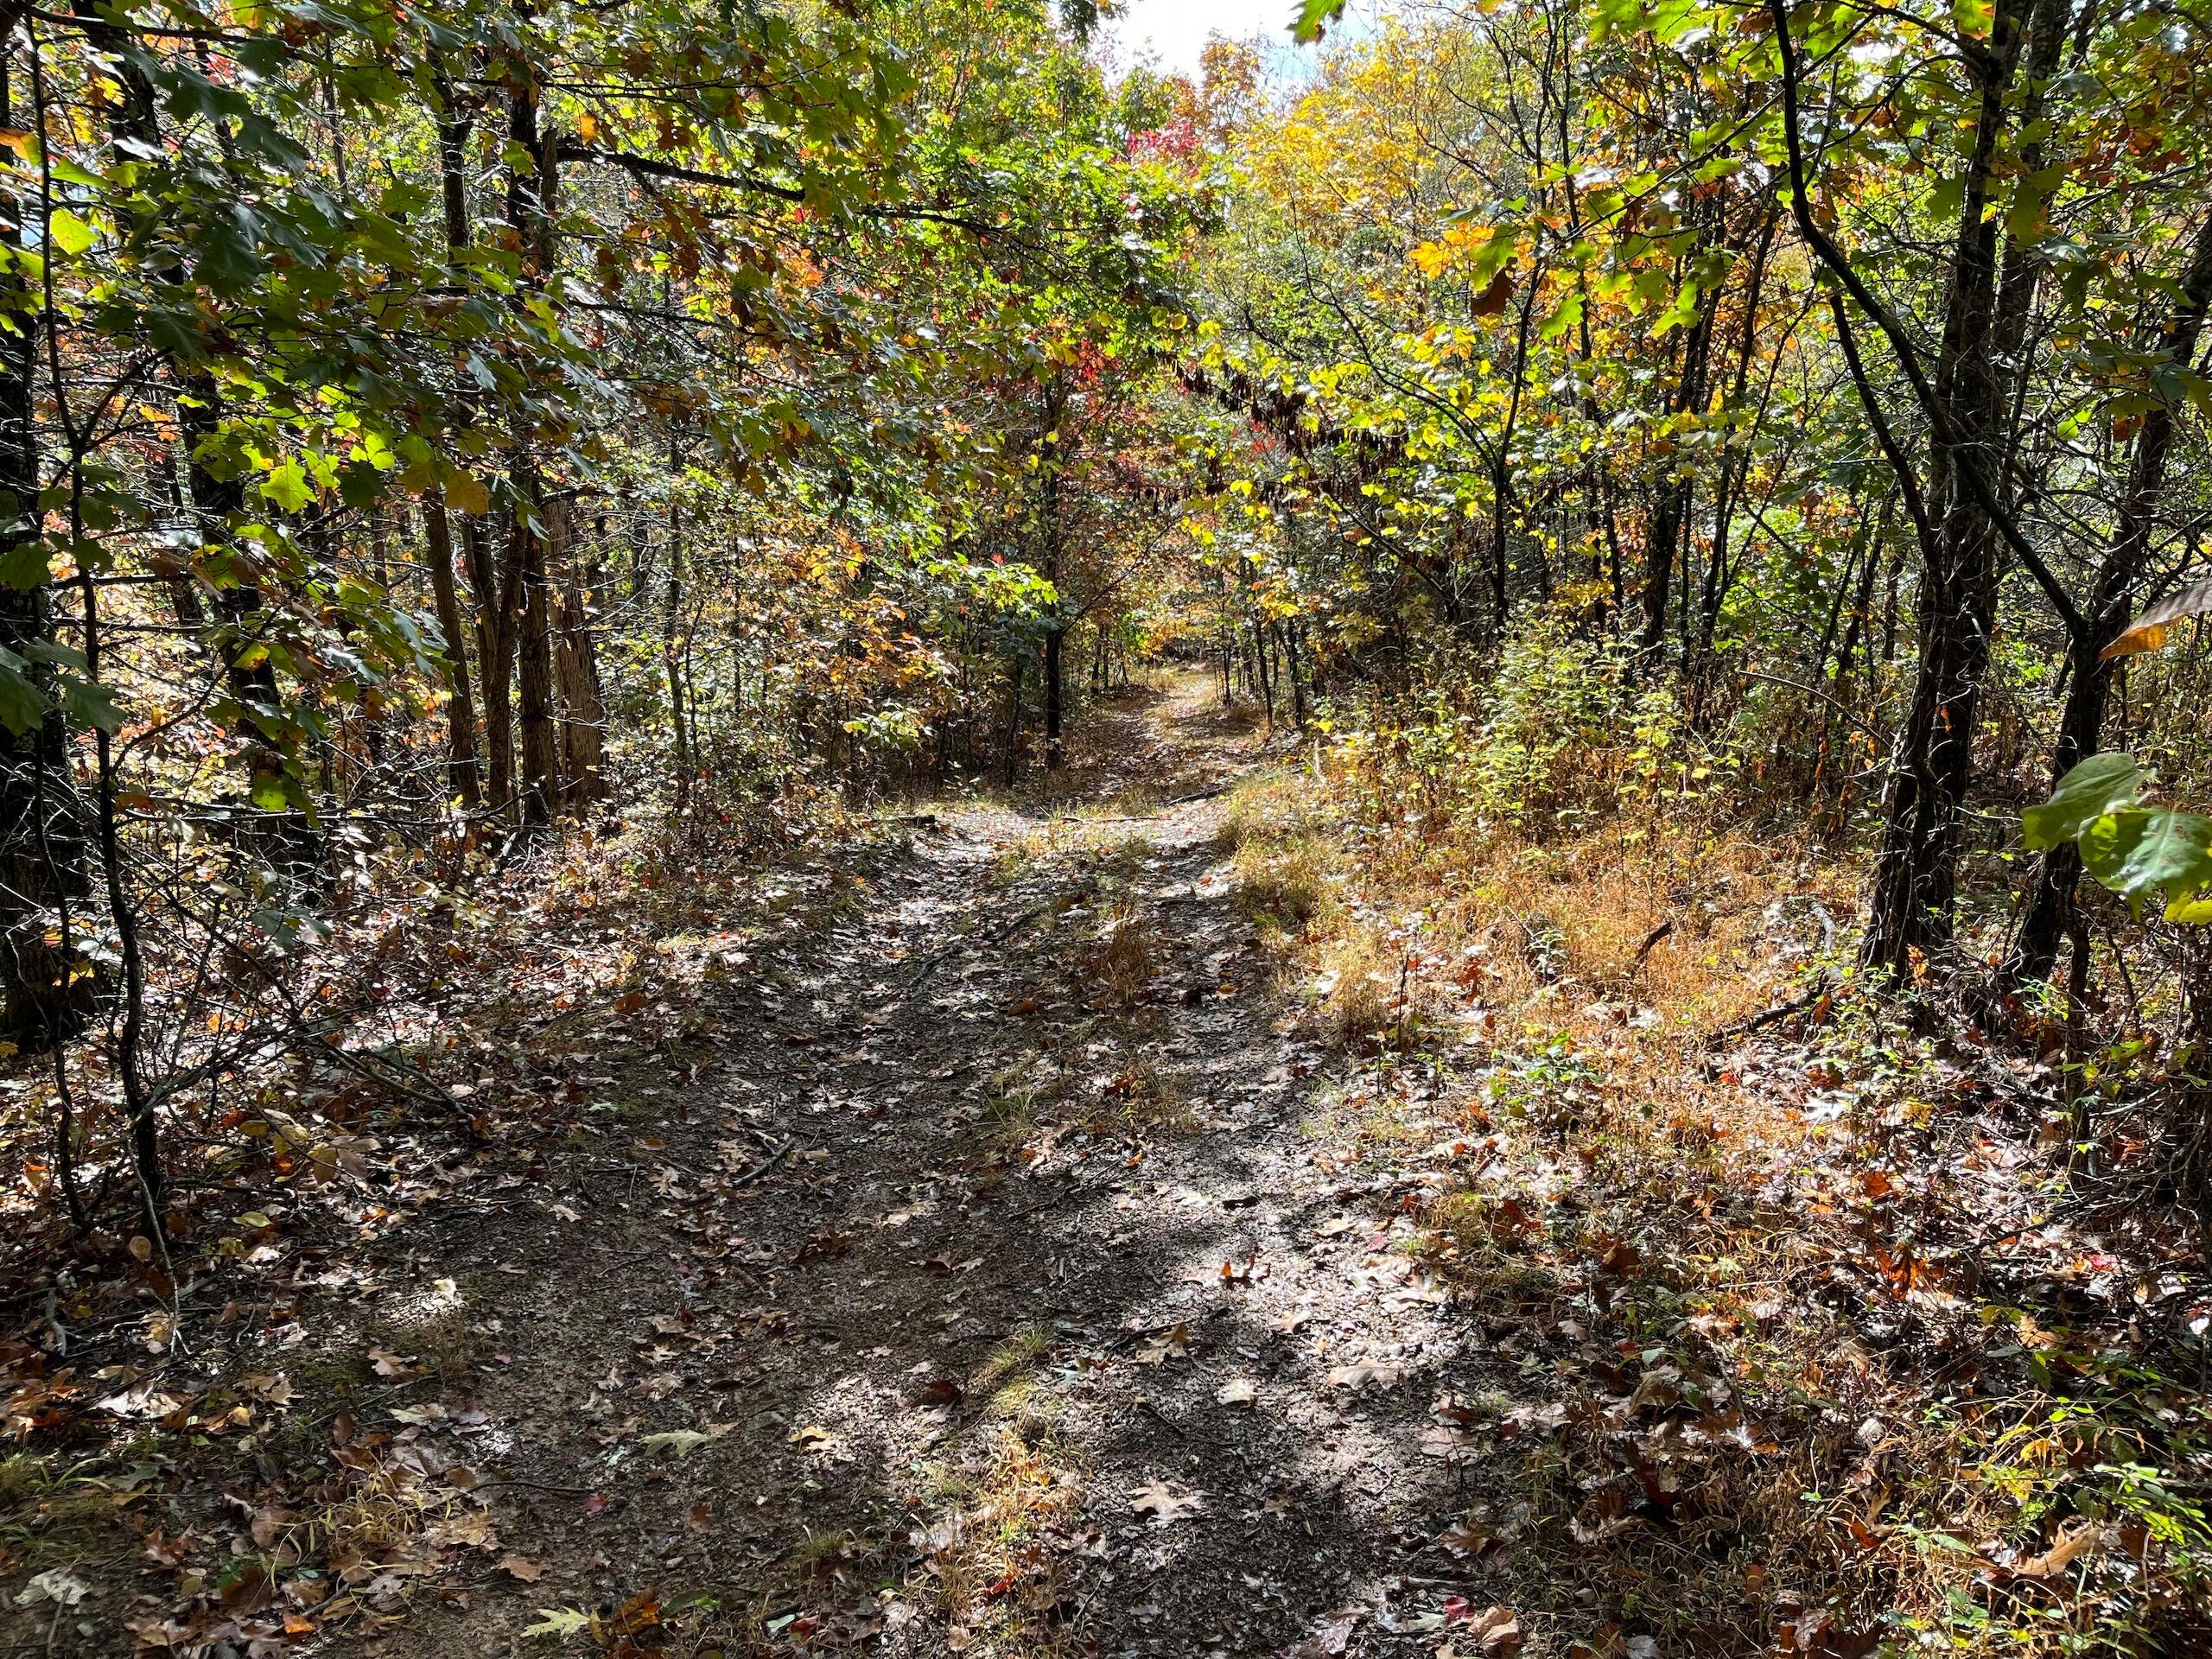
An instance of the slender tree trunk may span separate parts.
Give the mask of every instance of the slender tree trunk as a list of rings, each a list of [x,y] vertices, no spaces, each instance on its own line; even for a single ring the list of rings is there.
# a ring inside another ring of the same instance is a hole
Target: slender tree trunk
[[[475,601],[488,804],[502,819],[511,819],[516,801],[513,684],[521,598],[520,566],[511,557],[502,569],[491,552],[491,538],[483,522],[471,517],[462,520],[463,547]]]
[[[1057,585],[1060,579],[1063,531],[1061,491],[1073,434],[1067,430],[1067,389],[1064,375],[1054,374],[1046,390],[1043,410],[1044,442],[1040,447],[1041,490],[1038,510],[1038,532],[1041,553],[1040,568],[1046,580]],[[1068,608],[1064,597],[1056,594],[1052,620],[1044,642],[1042,667],[1044,684],[1047,770],[1057,769],[1064,761],[1063,727],[1064,721],[1063,652]]]
[[[84,824],[68,763],[68,738],[62,711],[49,697],[47,711],[19,731],[0,725],[0,1036],[24,1052],[52,1048],[83,1028],[91,984],[73,984],[74,953],[62,912],[68,899],[87,892]],[[20,262],[11,256],[0,276],[0,310],[15,326],[0,335],[0,645],[31,664],[26,673],[38,690],[50,693],[50,675],[35,664],[36,652],[54,643],[38,503],[41,477],[35,392],[44,319],[42,297],[25,282]],[[11,174],[0,169],[0,241],[13,255],[22,248],[22,206],[6,187]],[[7,50],[0,48],[0,127],[14,125]],[[13,147],[0,144],[0,160],[15,161]]]
[[[679,505],[671,496],[670,509],[669,566],[666,576],[663,616],[663,658],[674,741],[675,802],[679,811],[689,804],[696,765],[690,746],[681,650],[678,640],[678,620],[683,607],[683,546]],[[677,458],[671,443],[671,473],[676,470]]]
[[[550,513],[534,432],[518,429],[514,434],[516,461],[511,471],[516,499],[508,559],[519,588],[519,629],[516,653],[523,776],[522,817],[525,825],[547,824],[561,798],[560,741],[554,717],[546,536]],[[506,214],[520,248],[522,273],[518,300],[550,292],[556,259],[555,215],[557,205],[557,134],[541,127],[539,89],[525,67],[509,79]],[[526,0],[515,9],[520,20],[530,21],[535,11]]]
[[[1023,686],[1026,675],[1027,658],[1018,652],[1011,659],[1009,673],[1008,715],[1004,759],[1004,780],[1007,786],[1012,788],[1017,779],[1022,715]]]
[[[1056,626],[1046,635],[1043,653],[1043,671],[1046,723],[1046,763],[1048,769],[1056,769],[1063,763],[1063,646],[1065,629]]]
[[[1638,644],[1647,657],[1656,659],[1666,639],[1667,610],[1677,555],[1686,540],[1690,519],[1693,480],[1686,471],[1681,477],[1662,479],[1649,531],[1646,565],[1641,597],[1642,623]],[[1683,413],[1703,406],[1715,302],[1703,300],[1685,342],[1681,365],[1669,409],[1672,413]]]
[[[444,505],[434,497],[424,500],[425,542],[435,612],[445,642],[444,660],[448,692],[448,785],[467,808],[474,810],[481,805],[481,791],[476,753],[474,700],[454,570],[454,550]]]
[[[521,804],[523,822],[527,825],[548,824],[561,797],[558,731],[554,715],[550,645],[550,607],[548,590],[545,537],[517,511],[510,556],[519,571],[522,597],[517,655],[523,784]]]
[[[1268,729],[1272,733],[1274,727],[1274,689],[1270,673],[1265,626],[1256,615],[1253,622],[1253,659],[1257,677],[1258,688],[1262,702]]]
[[[1868,965],[1898,977],[1910,976],[1916,957],[1949,944],[1955,914],[1956,871],[1967,837],[1966,801],[1973,774],[1973,748],[1992,647],[2001,536],[1981,496],[2003,490],[2002,471],[1991,463],[2003,453],[2004,375],[1992,352],[1998,325],[1999,219],[1988,209],[2023,31],[2019,12],[1999,0],[1988,43],[1969,61],[1982,93],[1963,173],[1962,200],[1933,396],[1950,431],[1930,444],[1929,557],[1918,606],[1920,652],[1912,699],[1894,758],[1862,955]]]
[[[575,517],[564,502],[555,504],[563,533],[556,541],[554,557],[556,607],[555,664],[563,707],[562,728],[566,805],[578,810],[606,796],[603,765],[606,715],[587,589],[577,575],[577,561],[569,535]]]
[[[2145,412],[2137,439],[2110,548],[2097,567],[2091,594],[2082,613],[2085,627],[2072,632],[2069,646],[2069,688],[2050,766],[2053,785],[2082,760],[2100,751],[2116,663],[2103,660],[2102,652],[2131,621],[2148,567],[2175,430],[2174,410],[2162,399]],[[2078,848],[2069,841],[2044,855],[2035,868],[2019,931],[2000,977],[2012,987],[2049,978],[2069,931],[2082,867]],[[2196,238],[2177,309],[2167,323],[2162,344],[2169,360],[2182,365],[2193,363],[2212,302],[2212,219],[2208,219]]]

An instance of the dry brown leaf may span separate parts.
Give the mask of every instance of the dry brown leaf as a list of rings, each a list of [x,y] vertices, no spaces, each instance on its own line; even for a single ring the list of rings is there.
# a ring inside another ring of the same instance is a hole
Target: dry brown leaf
[[[2102,1538],[2100,1528],[2093,1522],[2086,1522],[2071,1532],[2063,1535],[2044,1553],[2020,1562],[2014,1571],[2025,1577],[2044,1578],[2056,1576],[2076,1560],[2100,1548]]]
[[[1510,1659],[1521,1650],[1524,1637],[1514,1611],[1503,1605],[1494,1605],[1467,1618],[1465,1636],[1475,1643],[1480,1653],[1499,1659]]]
[[[1355,1393],[1363,1392],[1371,1386],[1384,1390],[1396,1384],[1400,1374],[1400,1368],[1363,1361],[1357,1363],[1333,1368],[1327,1373],[1326,1381],[1329,1387],[1344,1389]]]
[[[1168,1332],[1139,1348],[1134,1357],[1138,1363],[1160,1364],[1168,1359],[1188,1359],[1190,1332],[1186,1323],[1179,1323]]]
[[[1131,1491],[1130,1508],[1138,1512],[1153,1514],[1156,1524],[1164,1526],[1188,1516],[1204,1512],[1207,1503],[1206,1493],[1195,1489],[1178,1489],[1163,1480],[1145,1483]]]

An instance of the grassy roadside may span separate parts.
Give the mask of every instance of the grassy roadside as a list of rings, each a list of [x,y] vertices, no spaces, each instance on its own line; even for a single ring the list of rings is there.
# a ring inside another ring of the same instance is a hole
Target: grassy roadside
[[[2197,1653],[2208,1639],[2204,1313],[2187,1232],[2153,1205],[2096,1206],[2067,1183],[2065,1082],[2052,1066],[1863,991],[1849,969],[1855,869],[1801,841],[1751,836],[1696,814],[1623,814],[1554,836],[1380,823],[1355,789],[1304,770],[1252,781],[1230,801],[1240,900],[1262,924],[1313,1028],[1363,1061],[1342,1126],[1378,1157],[1416,1125],[1455,1118],[1474,1153],[1428,1201],[1412,1240],[1499,1354],[1521,1359],[1512,1397],[1437,1402],[1434,1451],[1464,1465],[1471,1503],[1446,1548],[1485,1557],[1535,1605],[1574,1597],[1728,1652]]]

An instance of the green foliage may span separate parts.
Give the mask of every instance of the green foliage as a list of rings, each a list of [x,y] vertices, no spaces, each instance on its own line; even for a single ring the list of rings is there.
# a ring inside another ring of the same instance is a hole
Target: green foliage
[[[2212,924],[2212,817],[2137,804],[2147,779],[2133,755],[2108,751],[2081,762],[2061,779],[2050,801],[2023,813],[2024,840],[2031,850],[2044,850],[2069,841],[2078,843],[2084,867],[2104,886],[2122,895],[2137,916],[2153,900],[2163,900],[2168,920]]]
[[[1497,663],[1479,681],[1439,679],[1418,703],[1370,711],[1332,704],[1325,715],[1338,728],[1338,759],[1363,785],[1376,817],[1392,818],[1407,810],[1516,831],[1605,816],[1637,802],[1654,807],[1695,804],[1726,785],[1734,768],[1726,748],[1689,730],[1672,686],[1639,683],[1633,652],[1622,644],[1592,638],[1557,613],[1538,613],[1501,648]]]

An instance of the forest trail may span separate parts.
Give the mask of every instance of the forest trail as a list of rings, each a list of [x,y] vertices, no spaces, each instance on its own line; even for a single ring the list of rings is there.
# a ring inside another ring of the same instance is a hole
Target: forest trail
[[[1052,812],[947,809],[833,882],[845,896],[727,980],[709,1033],[659,1076],[622,1079],[636,1105],[619,1141],[551,1155],[531,1187],[425,1214],[411,1241],[411,1280],[496,1313],[495,1345],[429,1424],[480,1482],[470,1524],[491,1529],[463,1590],[425,1595],[365,1647],[388,1656],[548,1651],[525,1628],[599,1613],[602,1646],[651,1618],[738,1653],[865,1645],[885,1653],[1325,1654],[1429,1652],[1461,1574],[1433,1540],[1465,1507],[1439,1397],[1497,1382],[1500,1362],[1394,1243],[1426,1182],[1467,1147],[1402,1100],[1389,1155],[1363,1156],[1325,1101],[1341,1083],[1268,990],[1274,971],[1227,879],[1221,785],[1254,760],[1260,739],[1208,711],[1203,679],[1136,709],[1124,702],[1108,755],[1068,774],[1079,794]],[[1133,782],[1153,798],[1205,797],[1150,808],[1116,798]]]

